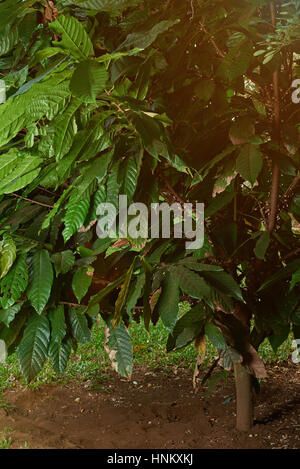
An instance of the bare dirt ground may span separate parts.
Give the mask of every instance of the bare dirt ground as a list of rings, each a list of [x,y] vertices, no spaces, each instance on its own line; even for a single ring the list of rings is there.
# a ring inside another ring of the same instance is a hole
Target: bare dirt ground
[[[36,390],[17,388],[6,392],[3,400],[11,406],[0,410],[0,431],[9,427],[12,439],[11,448],[49,448],[112,449],[183,448],[187,449],[204,448],[210,449],[233,448],[279,448],[300,449],[300,366],[288,363],[278,366],[271,365],[268,369],[268,378],[262,385],[261,394],[256,398],[255,415],[256,422],[250,434],[241,434],[235,430],[235,403],[233,378],[226,385],[221,381],[210,398],[206,398],[204,389],[195,394],[192,389],[192,370],[178,369],[173,375],[166,375],[158,371],[154,372],[144,369],[136,369],[131,381],[120,378],[112,372],[105,384],[95,385],[73,381],[65,385],[45,385]]]

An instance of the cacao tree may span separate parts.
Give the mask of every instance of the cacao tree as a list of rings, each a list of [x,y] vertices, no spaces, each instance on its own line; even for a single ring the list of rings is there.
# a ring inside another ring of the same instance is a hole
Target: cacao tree
[[[208,339],[215,345],[219,355],[211,370],[219,363],[226,370],[234,368],[237,392],[237,428],[248,431],[253,422],[252,390],[267,374],[256,350],[266,337],[275,351],[292,331],[296,339],[300,336],[299,154],[300,107],[292,101],[294,79],[300,78],[300,7],[297,3],[263,0],[147,0],[92,0],[32,1],[5,0],[0,3],[0,67],[7,97],[0,106],[0,255],[1,281],[0,339],[9,355],[17,350],[21,370],[27,381],[33,380],[49,356],[57,373],[63,373],[72,349],[92,340],[91,328],[99,314],[106,325],[106,348],[112,358],[114,369],[128,377],[132,370],[132,351],[128,325],[141,317],[147,329],[161,319],[169,332],[168,351],[184,347],[194,341],[199,350],[199,365]],[[118,211],[119,195],[126,195],[129,202],[156,203],[205,203],[205,239],[201,249],[187,250],[184,239],[153,239],[149,236],[122,239],[98,238],[96,228],[100,203],[111,203]],[[188,298],[192,308],[181,317],[178,305],[182,297]]]

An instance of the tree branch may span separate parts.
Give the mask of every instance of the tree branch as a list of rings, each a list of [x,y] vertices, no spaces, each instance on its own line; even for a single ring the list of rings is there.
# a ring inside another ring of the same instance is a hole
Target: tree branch
[[[268,230],[271,234],[275,227],[276,219],[278,208],[278,198],[279,190],[280,172],[279,167],[274,163],[272,174],[272,181],[270,197],[269,208],[270,208],[268,220]],[[273,83],[274,105],[273,135],[278,144],[280,145],[280,97],[279,74],[279,68],[273,74]],[[276,6],[274,1],[270,5],[270,9],[273,28],[276,29]]]

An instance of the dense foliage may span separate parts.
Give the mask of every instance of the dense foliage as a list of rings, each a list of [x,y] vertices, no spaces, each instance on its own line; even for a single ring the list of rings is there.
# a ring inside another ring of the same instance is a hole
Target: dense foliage
[[[300,107],[292,102],[292,81],[300,76],[300,8],[296,2],[277,2],[277,10],[269,0],[146,0],[101,0],[29,1],[5,0],[0,3],[0,67],[6,87],[7,101],[0,105],[0,160],[1,284],[0,339],[10,354],[17,349],[21,370],[28,381],[35,378],[49,355],[57,372],[64,372],[72,347],[91,340],[91,327],[99,313],[107,325],[106,346],[114,366],[121,374],[130,375],[132,368],[132,351],[127,325],[133,320],[143,319],[146,329],[160,318],[170,333],[167,345],[168,350],[183,347],[195,340],[201,356],[205,348],[205,335],[221,353],[218,362],[227,370],[240,361],[256,379],[266,375],[256,350],[267,336],[274,350],[286,339],[292,328],[296,337],[300,337],[300,249],[299,240],[300,198],[297,192],[299,181],[299,144]],[[200,250],[186,251],[184,239],[97,239],[95,227],[98,203],[109,202],[118,207],[119,194],[127,195],[129,202],[203,202],[205,206],[205,242]],[[178,304],[184,295],[191,303],[191,310],[179,318]]]

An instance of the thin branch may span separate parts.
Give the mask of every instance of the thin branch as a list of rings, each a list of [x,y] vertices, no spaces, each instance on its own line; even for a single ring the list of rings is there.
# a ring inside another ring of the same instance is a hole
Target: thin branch
[[[298,248],[294,250],[289,253],[282,258],[282,261],[284,261],[291,257],[300,253],[300,248]]]
[[[275,227],[276,220],[278,208],[279,180],[280,182],[280,172],[279,168],[276,163],[273,166],[272,177],[272,181],[270,199],[269,205],[270,209],[268,221],[268,230],[271,234]],[[279,73],[279,69],[276,69],[273,74],[274,113],[273,129],[273,133],[276,141],[280,146],[280,96]],[[273,1],[270,5],[270,9],[273,28],[276,29],[276,6]]]
[[[300,183],[300,176],[296,176],[288,188],[284,195],[284,197],[290,198],[295,192],[299,183]]]
[[[224,59],[226,56],[220,49],[216,43],[212,35],[209,39],[209,40],[215,49],[217,53],[218,56]],[[210,34],[206,28],[203,22],[199,21],[199,23],[202,29],[206,34]]]
[[[27,201],[31,202],[32,204],[36,204],[44,207],[53,209],[55,207],[51,205],[50,205],[40,202],[24,197],[18,194],[13,193],[9,195],[12,196],[16,197],[14,198],[19,198],[24,200]]]

